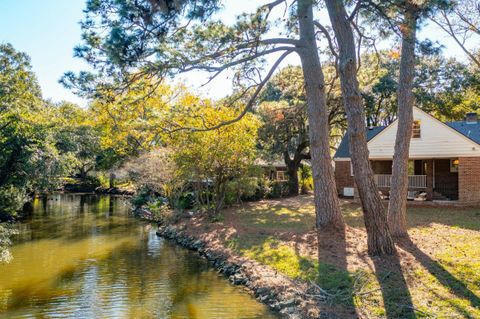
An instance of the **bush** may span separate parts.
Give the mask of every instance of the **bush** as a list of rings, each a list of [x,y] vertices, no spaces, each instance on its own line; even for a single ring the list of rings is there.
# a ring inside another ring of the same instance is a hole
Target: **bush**
[[[235,179],[227,183],[226,185],[225,204],[230,205],[241,202],[241,200],[247,200],[255,196],[259,185],[259,178],[255,177],[242,177],[244,178]]]
[[[288,196],[289,193],[289,189],[288,182],[280,182],[276,181],[272,183],[272,189],[270,193],[268,195],[267,193],[267,198],[279,198]]]
[[[178,219],[179,215],[174,213],[174,211],[169,207],[168,203],[165,199],[160,197],[152,202],[149,202],[147,205],[148,210],[152,213],[153,217],[154,220],[161,223],[169,223],[178,221]]]
[[[9,186],[4,186],[0,188],[0,213],[6,214],[12,216],[16,216],[19,211],[21,211],[24,205],[29,199],[26,193],[25,189],[16,187],[11,185]]]
[[[138,188],[135,194],[130,200],[130,202],[133,206],[136,209],[140,208],[144,206],[150,202],[154,201],[155,195],[154,191],[148,187],[145,186]]]
[[[192,192],[183,192],[182,194],[173,200],[172,200],[171,204],[172,208],[179,210],[183,210],[191,208],[193,208],[195,204],[195,194]]]
[[[299,170],[299,174],[300,186],[301,194],[306,194],[311,191],[313,190],[313,183],[312,170],[310,166],[305,165],[301,165]]]

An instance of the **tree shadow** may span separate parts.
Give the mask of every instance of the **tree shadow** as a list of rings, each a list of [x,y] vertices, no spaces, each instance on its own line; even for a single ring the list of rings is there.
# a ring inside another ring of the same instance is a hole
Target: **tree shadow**
[[[429,227],[433,222],[447,226],[454,227],[476,231],[480,231],[480,211],[478,208],[458,207],[449,207],[421,206],[415,207],[413,206],[408,208],[408,218],[410,227]]]
[[[330,302],[340,306],[343,309],[342,318],[358,318],[354,300],[354,284],[353,279],[348,271],[347,254],[346,229],[341,230],[320,230],[318,233],[318,239],[319,243],[318,248],[318,276],[317,283],[333,296]]]
[[[408,319],[412,318],[416,318],[415,309],[408,286],[401,267],[399,256],[396,254],[391,256],[373,257],[371,258],[374,264],[375,274],[380,285],[382,296],[387,318],[391,319],[396,318]]]
[[[405,238],[397,243],[401,248],[407,251],[415,257],[417,261],[421,263],[424,268],[439,281],[442,285],[446,287],[454,294],[458,297],[468,300],[473,307],[480,308],[480,298],[469,289],[466,284],[457,278],[447,270],[439,263],[433,259],[421,250],[412,242],[410,238]]]

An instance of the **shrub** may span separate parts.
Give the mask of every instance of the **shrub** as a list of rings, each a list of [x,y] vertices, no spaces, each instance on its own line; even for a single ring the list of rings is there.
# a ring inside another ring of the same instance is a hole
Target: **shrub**
[[[259,184],[259,178],[255,177],[243,177],[229,181],[226,185],[226,189],[225,202],[228,206],[236,203],[240,203],[242,199],[247,199],[251,198],[256,194]]]
[[[299,170],[300,188],[302,194],[307,194],[308,192],[313,190],[313,183],[312,170],[310,166],[305,165],[301,165]]]
[[[8,249],[11,244],[10,236],[17,234],[17,231],[11,228],[11,226],[7,224],[0,224],[0,264],[3,263],[8,263],[12,258],[12,257],[9,250]]]
[[[130,200],[130,202],[133,206],[136,209],[140,208],[144,206],[148,203],[153,201],[155,196],[155,194],[153,190],[146,186],[137,189],[137,190],[135,194]]]
[[[0,187],[0,212],[12,216],[16,216],[17,212],[21,211],[24,205],[29,199],[26,193],[25,189],[16,187],[11,185],[7,186]]]
[[[179,197],[173,197],[171,203],[172,208],[179,210],[184,210],[189,208],[193,208],[195,204],[195,195],[194,193],[189,191],[190,192],[185,192],[181,193]]]
[[[270,193],[268,194],[267,195],[268,198],[279,198],[288,196],[289,192],[288,182],[282,182],[274,181],[272,184],[272,189]]]
[[[174,222],[178,220],[179,215],[177,214],[170,208],[166,199],[160,197],[153,201],[148,203],[147,206],[148,210],[150,211],[152,215],[154,220],[161,223],[167,223]]]

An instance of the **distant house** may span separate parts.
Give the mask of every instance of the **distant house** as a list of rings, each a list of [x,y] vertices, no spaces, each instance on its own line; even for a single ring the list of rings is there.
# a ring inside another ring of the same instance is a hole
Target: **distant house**
[[[410,154],[408,184],[408,197],[412,199],[435,200],[452,200],[467,204],[480,204],[480,124],[475,113],[468,113],[464,121],[450,122],[442,122],[418,108],[414,108],[414,121],[410,147]],[[390,126],[368,128],[367,134],[370,163],[375,175],[375,182],[384,196],[388,197],[391,184],[392,162],[398,121],[394,121]],[[350,157],[348,135],[344,137],[334,157],[335,167],[335,176],[339,195],[352,196],[356,193]]]
[[[274,181],[280,182],[284,182],[288,181],[287,168],[284,162],[276,160],[278,161],[271,160],[273,161],[267,161],[262,159],[258,159],[255,161],[255,165],[262,167],[264,170],[265,176],[271,180]]]

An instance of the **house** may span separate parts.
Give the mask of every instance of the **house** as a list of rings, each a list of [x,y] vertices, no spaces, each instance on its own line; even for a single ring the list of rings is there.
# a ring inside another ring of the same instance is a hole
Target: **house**
[[[275,160],[267,161],[259,158],[255,160],[254,164],[260,167],[264,170],[265,176],[272,181],[280,182],[284,182],[288,181],[287,169],[286,165],[283,161]]]
[[[412,199],[437,200],[446,200],[457,201],[463,204],[480,204],[480,124],[475,113],[468,113],[464,121],[450,122],[442,122],[416,107],[413,109],[414,119],[409,158],[408,197]],[[374,173],[375,182],[384,196],[388,197],[391,184],[392,162],[398,121],[395,121],[387,127],[372,127],[367,129],[367,136],[370,162]],[[341,196],[352,196],[356,193],[350,157],[348,136],[344,136],[334,157],[337,190]]]

